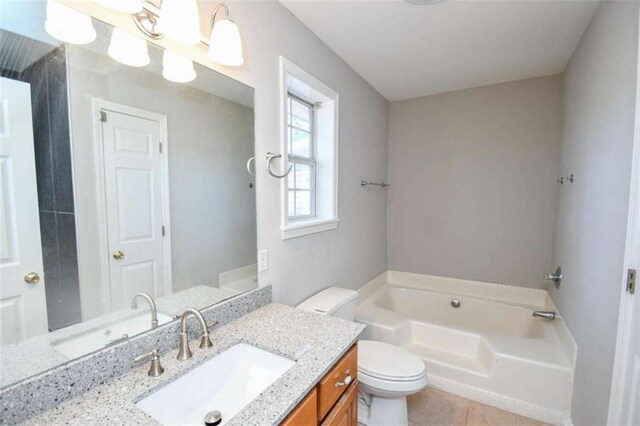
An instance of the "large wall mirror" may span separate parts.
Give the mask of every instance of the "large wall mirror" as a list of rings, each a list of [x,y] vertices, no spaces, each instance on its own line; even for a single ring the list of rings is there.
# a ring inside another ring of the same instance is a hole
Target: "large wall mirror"
[[[188,307],[203,308],[257,287],[255,182],[247,163],[254,155],[253,89],[201,65],[195,65],[196,78],[186,84],[174,81],[194,75],[171,75],[171,63],[182,59],[150,43],[138,51],[130,44],[118,63],[117,30],[94,19],[97,38],[87,45],[61,44],[44,32],[45,2],[5,2],[0,37],[0,388],[8,385],[174,320]],[[157,323],[152,320],[150,297],[157,307]],[[149,62],[143,66],[129,66],[120,62]]]

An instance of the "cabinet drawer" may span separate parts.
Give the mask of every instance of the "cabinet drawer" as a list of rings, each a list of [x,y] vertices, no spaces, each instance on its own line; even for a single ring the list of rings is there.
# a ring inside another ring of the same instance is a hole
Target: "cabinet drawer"
[[[321,426],[357,426],[358,390],[358,382],[354,381],[348,388],[342,397],[341,397],[322,423]]]
[[[355,381],[357,377],[357,347],[355,344],[336,364],[324,377],[317,386],[318,392],[318,420],[321,421],[331,409],[336,402],[349,386],[344,385],[339,384],[344,383],[345,377],[350,376],[352,381]]]
[[[281,424],[281,426],[308,426],[317,424],[317,392],[315,386],[307,395],[285,419]]]

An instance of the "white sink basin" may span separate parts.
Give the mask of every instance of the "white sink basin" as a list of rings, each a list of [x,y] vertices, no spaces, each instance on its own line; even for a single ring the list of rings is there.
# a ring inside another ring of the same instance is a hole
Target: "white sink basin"
[[[137,403],[136,405],[156,420],[165,425],[203,425],[205,416],[209,412],[215,410],[222,412],[222,425],[227,422],[293,366],[295,362],[247,344],[241,343],[230,348]]]
[[[111,323],[85,333],[81,333],[76,336],[58,341],[52,343],[53,347],[67,357],[73,359],[105,347],[122,339],[125,336],[130,337],[151,329],[151,317],[149,312],[144,312],[139,314],[133,315],[120,321]],[[164,324],[172,320],[172,317],[159,312],[157,313],[159,325]]]

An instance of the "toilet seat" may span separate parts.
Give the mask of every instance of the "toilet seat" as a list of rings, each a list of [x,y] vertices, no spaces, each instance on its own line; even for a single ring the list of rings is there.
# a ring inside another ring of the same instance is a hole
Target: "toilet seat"
[[[361,384],[371,392],[383,396],[393,396],[413,394],[426,386],[427,382],[424,361],[402,348],[382,342],[365,340],[361,340],[358,344],[358,378]]]
[[[418,379],[425,374],[425,366],[423,361],[418,357],[402,348],[382,342],[367,340],[360,340],[358,344],[358,370],[370,376],[385,380],[396,381],[412,381]]]

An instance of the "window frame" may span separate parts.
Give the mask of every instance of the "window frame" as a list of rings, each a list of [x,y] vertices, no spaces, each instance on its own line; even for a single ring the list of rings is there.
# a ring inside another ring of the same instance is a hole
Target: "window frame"
[[[302,164],[307,165],[311,168],[310,177],[310,189],[290,189],[287,177],[287,198],[292,190],[296,194],[299,192],[310,192],[310,214],[306,215],[289,215],[287,205],[287,212],[288,220],[292,222],[308,220],[316,217],[316,196],[317,192],[316,188],[317,174],[315,119],[315,104],[288,90],[287,93],[288,110],[287,117],[287,129],[290,146],[287,144],[287,152],[288,162],[293,164],[292,174],[296,172],[296,164]],[[293,125],[293,119],[289,124],[288,119],[293,117],[292,99],[307,107],[309,111],[309,130],[302,129]],[[309,134],[309,147],[310,157],[306,157],[292,154],[293,144],[293,129]],[[294,200],[294,214],[296,205]]]
[[[297,220],[289,220],[288,211],[288,178],[280,179],[281,225],[282,239],[285,240],[337,229],[340,221],[338,215],[339,125],[339,94],[313,76],[284,57],[280,56],[279,92],[280,142],[282,157],[281,170],[284,174],[289,168],[288,124],[287,111],[288,92],[292,92],[316,106],[314,113],[314,146],[316,162],[315,177],[315,217]]]

